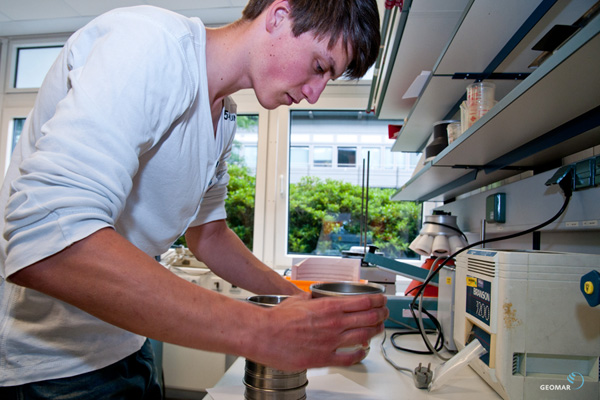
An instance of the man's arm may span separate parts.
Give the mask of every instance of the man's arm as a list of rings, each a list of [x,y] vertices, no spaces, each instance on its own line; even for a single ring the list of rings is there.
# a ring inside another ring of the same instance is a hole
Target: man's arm
[[[286,294],[291,295],[305,293],[282,277],[255,257],[233,231],[229,228],[224,220],[217,220],[209,223],[188,229],[186,236],[186,241],[189,248],[198,259],[206,264],[211,270],[224,279],[233,284],[257,294]]]
[[[194,348],[243,356],[276,368],[287,369],[299,369],[333,365],[350,365],[360,360],[364,354],[362,350],[353,353],[336,354],[334,349],[365,343],[383,329],[383,322],[387,315],[384,296],[361,296],[349,299],[336,299],[330,298],[306,300],[295,297],[272,309],[260,307],[223,296],[181,279],[135,247],[112,229],[106,227],[54,255],[14,273],[10,278],[14,283],[34,289],[69,303],[105,321],[133,332],[159,340]]]

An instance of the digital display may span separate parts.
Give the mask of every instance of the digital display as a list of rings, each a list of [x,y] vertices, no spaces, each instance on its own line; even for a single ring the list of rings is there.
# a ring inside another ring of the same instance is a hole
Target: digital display
[[[466,307],[466,312],[489,326],[491,318],[491,282],[478,278],[467,276]]]

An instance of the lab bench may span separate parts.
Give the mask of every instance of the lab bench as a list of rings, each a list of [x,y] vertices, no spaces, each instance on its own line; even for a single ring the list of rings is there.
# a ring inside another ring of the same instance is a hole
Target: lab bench
[[[499,399],[498,394],[479,377],[470,367],[466,366],[444,385],[437,390],[431,391],[416,388],[411,374],[397,370],[384,359],[380,347],[384,335],[380,334],[371,340],[371,348],[368,355],[361,363],[348,367],[332,367],[309,369],[307,375],[309,382],[306,392],[307,398],[312,400],[349,398],[347,392],[344,396],[344,388],[360,385],[360,389],[350,395],[353,400],[388,400],[409,398],[414,399]],[[243,380],[245,363],[244,357],[239,357],[204,398],[204,400],[231,400],[244,398]],[[390,337],[396,330],[386,328],[385,348],[389,358],[399,366],[413,369],[420,364],[425,365],[431,363],[432,370],[445,361],[430,355],[421,355],[395,349],[390,342]],[[396,341],[404,347],[419,350],[425,350],[425,346],[419,335],[406,335]],[[318,384],[318,390],[311,390],[311,383]]]

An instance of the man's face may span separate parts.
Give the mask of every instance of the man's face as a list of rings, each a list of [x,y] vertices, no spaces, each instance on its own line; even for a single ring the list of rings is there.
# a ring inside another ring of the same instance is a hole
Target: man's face
[[[292,35],[291,30],[287,30],[272,41],[262,61],[261,72],[253,83],[254,90],[261,105],[268,109],[273,109],[281,105],[289,105],[300,102],[305,99],[312,105],[317,101],[329,80],[338,78],[346,69],[350,61],[350,55],[344,50],[341,38],[333,49],[328,49],[328,38],[321,40],[316,39],[312,33],[308,32],[296,37]]]

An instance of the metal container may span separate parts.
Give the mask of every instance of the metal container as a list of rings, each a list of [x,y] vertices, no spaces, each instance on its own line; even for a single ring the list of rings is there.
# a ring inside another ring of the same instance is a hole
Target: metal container
[[[296,371],[285,371],[269,367],[265,365],[246,359],[246,364],[243,382],[245,386],[245,399],[250,400],[302,400],[306,399],[306,386],[309,384],[306,376],[306,370]],[[273,307],[278,305],[289,297],[284,295],[255,295],[247,298],[247,302],[263,307]]]
[[[372,283],[348,282],[330,282],[326,283],[316,283],[310,286],[311,292],[313,298],[349,296],[381,294],[385,293],[385,288],[383,285]],[[352,352],[362,348],[365,352],[365,358],[369,353],[370,349],[369,345],[365,346],[357,345],[355,346],[339,348],[335,351],[339,353],[348,352]]]
[[[306,399],[306,386],[309,384],[306,376],[306,370],[294,371],[284,371],[272,368],[256,362],[246,359],[246,364],[243,382],[245,386],[245,399],[250,400],[302,400]]]
[[[285,389],[280,389],[276,390],[256,388],[250,385],[246,384],[245,393],[245,399],[248,400],[306,400],[306,385],[297,388]]]
[[[385,293],[385,287],[381,285],[373,283],[345,282],[331,282],[327,283],[315,283],[310,287],[313,298],[336,296],[361,295],[368,295]]]
[[[247,298],[246,300],[251,303],[257,305],[265,307],[272,307],[277,305],[288,298],[290,296],[282,295],[255,295]]]
[[[276,369],[254,362],[250,360],[246,360],[245,374],[243,383],[257,388],[268,389],[284,389],[297,388],[307,384],[306,370],[292,371],[284,371]]]

